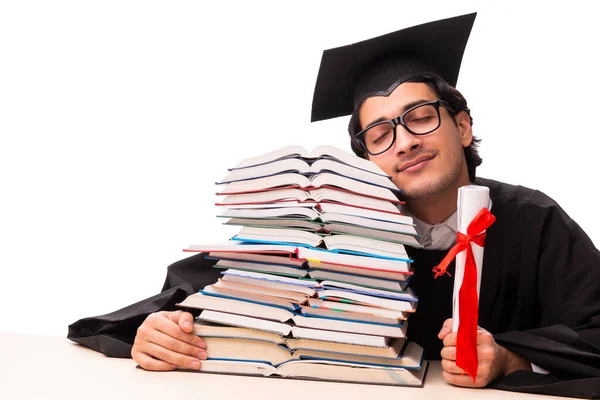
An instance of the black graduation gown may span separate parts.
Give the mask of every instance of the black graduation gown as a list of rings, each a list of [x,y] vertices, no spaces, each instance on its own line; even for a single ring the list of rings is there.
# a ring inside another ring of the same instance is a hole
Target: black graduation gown
[[[493,203],[492,212],[498,219],[487,231],[480,294],[479,325],[494,334],[497,343],[549,371],[548,375],[518,371],[495,382],[492,387],[505,390],[600,399],[600,253],[579,226],[549,197],[538,191],[484,179],[477,179],[477,184],[489,187]],[[217,279],[219,271],[211,267],[214,262],[199,254],[170,265],[162,293],[107,315],[82,319],[69,326],[69,339],[113,357],[129,357],[136,330],[150,312],[173,310],[176,303]],[[453,278],[445,275],[434,280],[432,270],[448,252],[406,248],[414,261],[415,273],[410,285],[419,297],[417,313],[410,317],[408,338],[424,346],[427,359],[439,359],[442,344],[437,335],[445,319],[451,317],[451,305]],[[455,270],[452,264],[448,272]]]

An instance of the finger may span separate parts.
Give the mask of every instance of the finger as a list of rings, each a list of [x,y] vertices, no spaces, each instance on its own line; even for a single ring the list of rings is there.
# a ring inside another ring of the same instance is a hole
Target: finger
[[[461,375],[464,374],[464,370],[463,370],[457,366],[455,361],[448,360],[444,359],[441,360],[441,365],[444,371],[448,372],[448,373]]]
[[[447,360],[454,361],[456,360],[456,347],[454,346],[448,346],[450,347],[445,347],[441,350],[441,354],[440,352],[442,358]]]
[[[492,334],[485,330],[478,330],[477,335],[477,345],[485,345],[495,343],[495,341]],[[444,346],[456,346],[458,332],[452,332],[443,337],[443,342]]]
[[[455,332],[454,332],[447,334],[443,339],[443,343],[444,347],[455,346],[456,346],[457,340],[457,333]]]
[[[183,312],[179,315],[177,323],[183,331],[189,333],[193,331],[193,315],[187,312]]]
[[[177,323],[178,320],[183,311],[179,310],[175,311],[161,311],[156,314],[163,316],[176,323]]]
[[[184,332],[189,333],[193,331],[193,317],[191,313],[178,310],[176,311],[167,312],[165,311],[158,313],[166,317],[166,318],[180,326]]]
[[[492,334],[486,330],[482,329],[479,329],[477,333],[477,344],[480,345],[487,345],[495,343],[495,342],[494,338]]]
[[[165,317],[164,314],[159,314],[152,318],[149,316],[147,320],[149,320],[148,324],[144,323],[138,330],[138,333],[144,333],[139,330],[145,330],[148,334],[150,330],[155,329],[169,336],[190,344],[201,348],[206,349],[206,343],[195,334],[184,332],[177,323],[172,320],[172,317]]]
[[[184,368],[198,370],[200,366],[200,360],[196,358],[175,352],[150,342],[146,342],[140,346],[140,351],[159,360]]]
[[[178,353],[188,355],[200,359],[207,359],[207,353],[205,349],[192,345],[188,343],[167,335],[157,330],[150,330],[146,336],[142,339],[175,352]]]
[[[478,388],[486,386],[487,382],[477,376],[475,383],[469,375],[463,375],[453,374],[443,371],[442,374],[446,381],[453,385],[464,387],[469,387]]]
[[[493,363],[498,356],[497,347],[493,345],[477,345],[477,354],[480,366],[483,363]]]
[[[443,340],[445,336],[452,332],[452,329],[453,319],[451,318],[447,319],[446,319],[439,333],[438,334],[438,338]]]
[[[176,365],[171,364],[154,358],[142,352],[138,351],[136,353],[132,352],[132,356],[133,358],[139,366],[146,370],[157,371],[170,371],[176,369]]]

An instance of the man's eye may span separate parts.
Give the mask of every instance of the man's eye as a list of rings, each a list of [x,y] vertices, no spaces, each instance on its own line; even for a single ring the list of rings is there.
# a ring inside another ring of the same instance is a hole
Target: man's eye
[[[422,116],[424,117],[414,118],[409,121],[409,123],[423,123],[431,121],[434,117],[435,116]]]
[[[390,133],[389,131],[383,133],[378,135],[372,142],[376,144],[386,139]]]

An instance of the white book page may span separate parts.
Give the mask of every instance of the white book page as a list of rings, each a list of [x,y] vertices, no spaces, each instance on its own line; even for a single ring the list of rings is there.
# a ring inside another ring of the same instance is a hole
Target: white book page
[[[303,146],[293,145],[292,146],[288,146],[257,156],[245,159],[235,166],[232,170],[254,166],[280,159],[287,156],[294,155],[307,156],[308,154],[307,150]]]

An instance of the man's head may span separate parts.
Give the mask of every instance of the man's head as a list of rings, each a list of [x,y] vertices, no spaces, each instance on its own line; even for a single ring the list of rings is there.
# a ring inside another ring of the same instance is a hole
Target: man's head
[[[396,185],[403,190],[406,197],[414,200],[438,194],[449,199],[457,194],[455,190],[475,179],[475,169],[481,162],[476,148],[478,140],[472,137],[470,113],[464,98],[455,88],[464,52],[476,15],[473,13],[414,26],[360,42],[324,51],[315,88],[311,120],[315,121],[352,114],[349,128],[352,148],[357,155],[372,160],[391,176]],[[382,120],[391,120],[386,136],[381,136],[383,124],[377,126],[377,130],[370,129],[367,134],[363,130]],[[425,102],[430,104],[414,110],[410,109]],[[364,146],[368,137],[376,141]]]
[[[412,78],[396,87],[388,96],[370,96],[360,104],[352,115],[348,129],[350,136],[352,150],[359,156],[373,161],[389,175],[397,186],[402,189],[407,199],[415,199],[437,194],[455,186],[459,182],[464,185],[469,181],[474,181],[476,168],[482,161],[477,150],[479,140],[472,135],[472,119],[465,99],[457,90],[438,77],[418,77]],[[439,115],[439,127],[435,124],[429,129],[412,133],[400,124],[395,127],[395,140],[389,149],[381,153],[388,146],[385,142],[383,147],[375,147],[384,140],[391,143],[393,131],[388,131],[385,139],[381,135],[386,129],[380,125],[377,129],[363,130],[376,122],[394,119],[403,114],[408,129],[414,124],[421,124],[427,119],[436,122]],[[440,99],[442,106],[437,103],[423,107],[414,107]],[[415,110],[406,113],[410,109]]]

